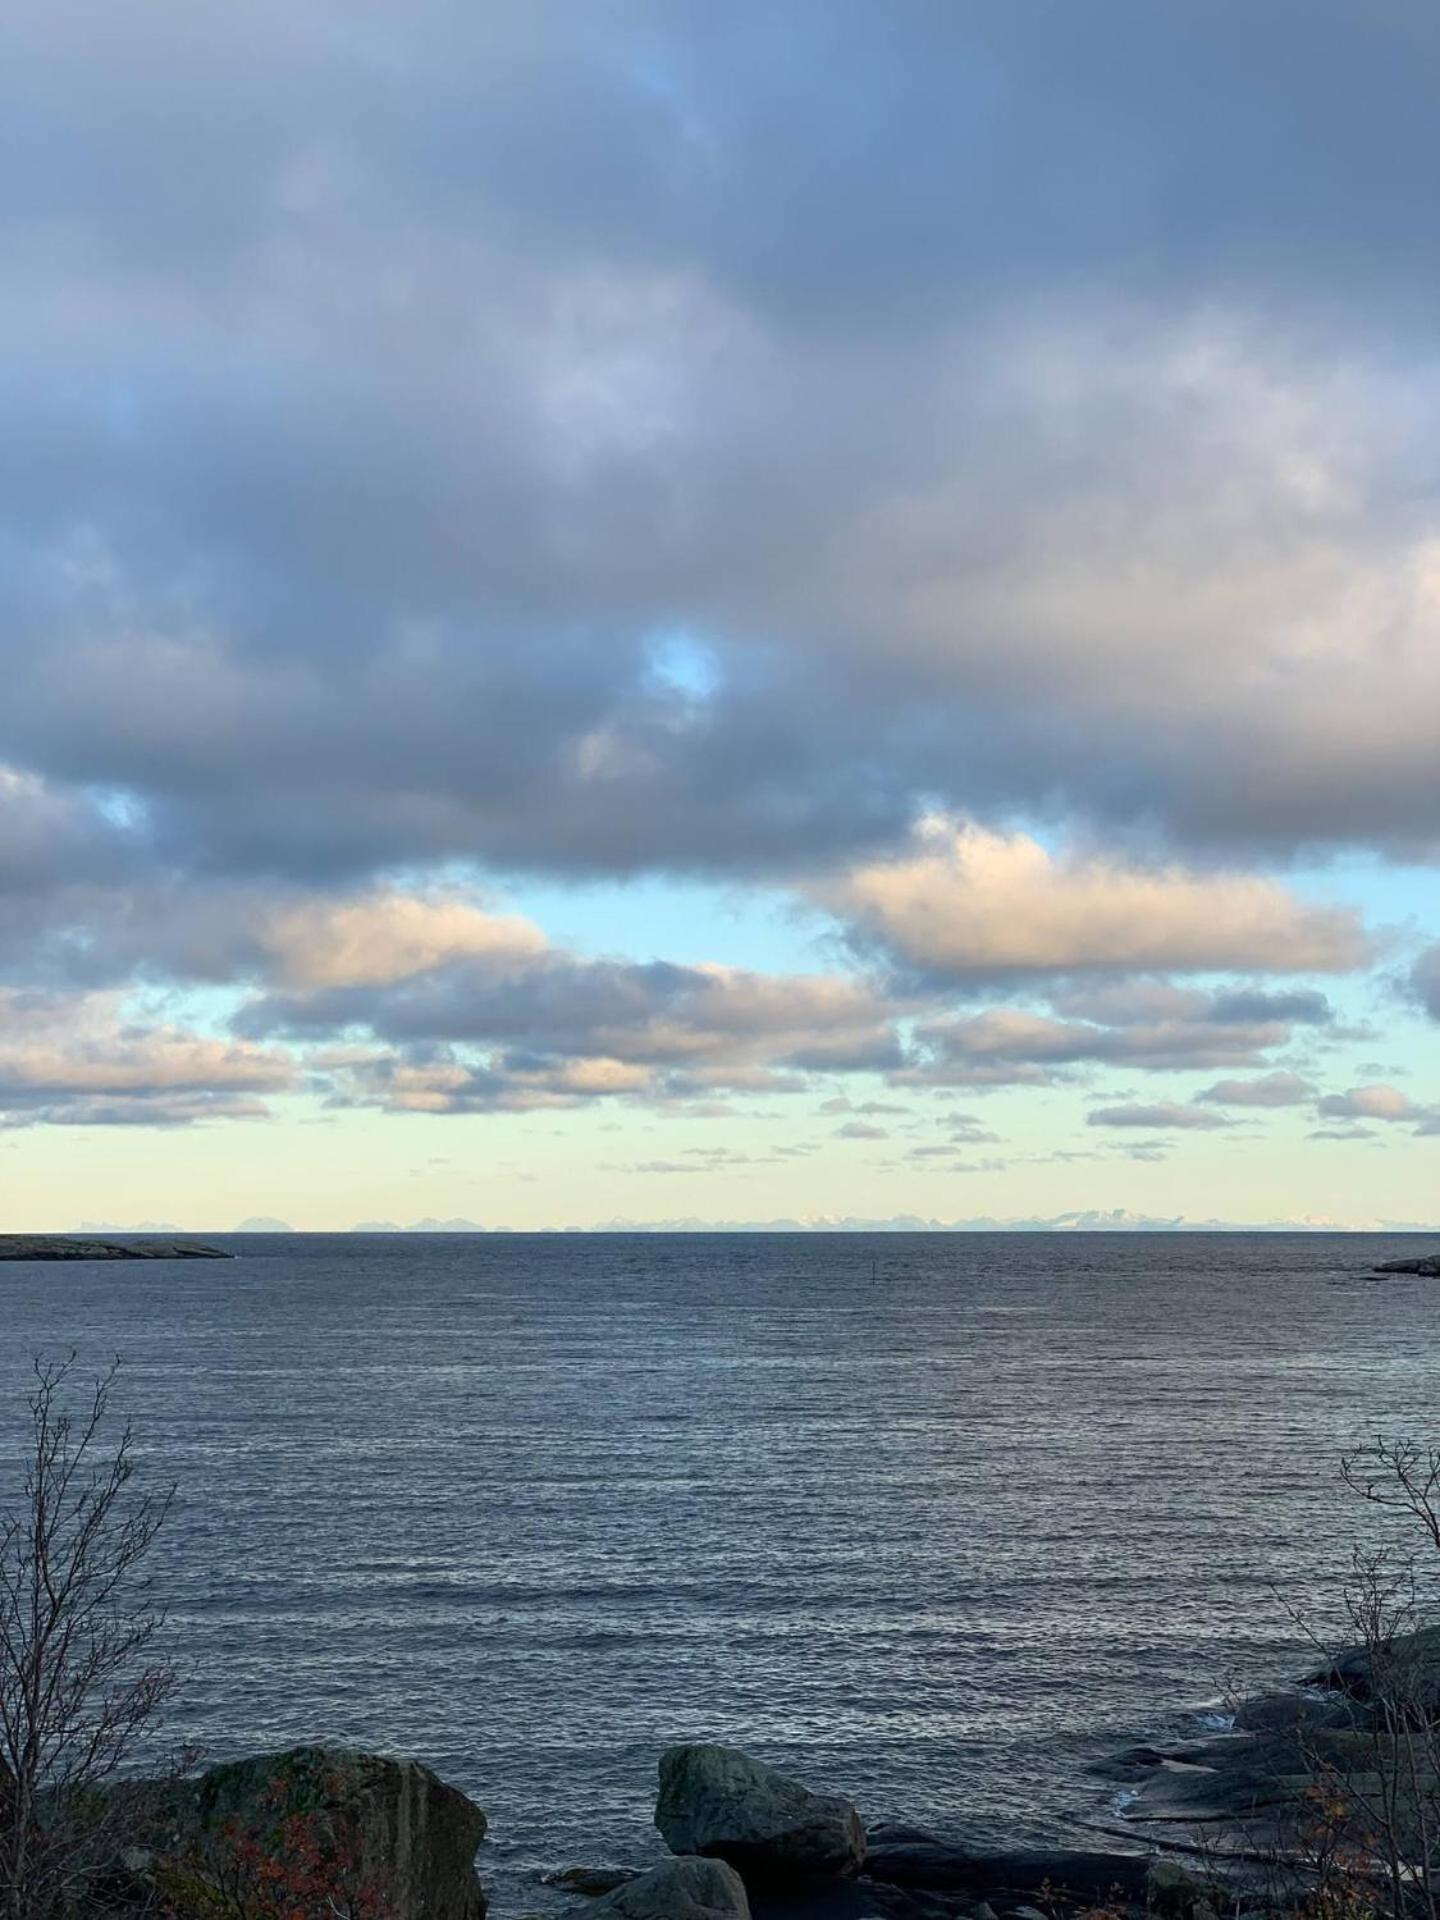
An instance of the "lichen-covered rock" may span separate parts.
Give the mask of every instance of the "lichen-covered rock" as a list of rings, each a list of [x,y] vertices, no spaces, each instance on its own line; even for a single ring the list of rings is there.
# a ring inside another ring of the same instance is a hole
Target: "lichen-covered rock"
[[[587,1916],[613,1916],[613,1920],[750,1920],[750,1909],[743,1880],[731,1866],[717,1858],[681,1857],[666,1862],[628,1882],[587,1909]]]
[[[855,1806],[841,1796],[817,1793],[737,1749],[714,1744],[690,1744],[670,1749],[661,1759],[656,1824],[674,1854],[714,1856],[726,1860],[750,1878],[767,1879],[846,1876],[858,1872],[865,1858],[866,1834]]]
[[[315,1886],[334,1891],[357,1911],[383,1913],[390,1920],[484,1920],[486,1902],[473,1865],[486,1829],[485,1815],[466,1796],[419,1763],[351,1751],[310,1747],[228,1763],[170,1789],[162,1821],[146,1838],[151,1862],[146,1876],[176,1913],[209,1914],[216,1885],[263,1879],[272,1892],[294,1888],[297,1900]]]

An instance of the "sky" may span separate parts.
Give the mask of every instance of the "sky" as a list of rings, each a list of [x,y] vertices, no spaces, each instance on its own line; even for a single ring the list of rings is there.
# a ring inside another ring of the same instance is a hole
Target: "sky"
[[[1426,0],[1086,0],[481,0],[45,1],[0,15],[0,1227],[456,1220],[512,1229],[685,1221],[1186,1222],[1432,1226],[1440,1215],[1440,226],[1440,13]]]

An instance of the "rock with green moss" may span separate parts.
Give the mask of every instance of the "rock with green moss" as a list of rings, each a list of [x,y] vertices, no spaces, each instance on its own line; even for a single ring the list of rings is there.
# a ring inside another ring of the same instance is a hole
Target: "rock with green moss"
[[[357,1915],[395,1920],[484,1920],[486,1901],[473,1864],[487,1827],[482,1809],[417,1762],[339,1749],[306,1747],[221,1765],[140,1801],[146,1815],[123,1864],[136,1883],[154,1891],[181,1920],[207,1920],[251,1885],[285,1892],[297,1910],[326,1911],[327,1901]]]

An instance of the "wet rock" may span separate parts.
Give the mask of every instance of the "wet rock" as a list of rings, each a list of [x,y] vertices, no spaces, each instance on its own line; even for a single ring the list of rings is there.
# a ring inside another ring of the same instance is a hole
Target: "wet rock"
[[[602,1897],[640,1877],[641,1870],[633,1868],[573,1866],[548,1872],[541,1876],[542,1884],[564,1891],[594,1898]]]
[[[586,1910],[586,1916],[613,1916],[615,1920],[751,1920],[751,1912],[744,1884],[737,1872],[723,1860],[690,1856],[674,1858],[630,1880]]]
[[[670,1749],[661,1759],[656,1824],[673,1853],[714,1856],[728,1861],[753,1880],[848,1876],[858,1871],[866,1855],[866,1833],[854,1805],[840,1796],[818,1793],[734,1748],[710,1744],[691,1744]]]
[[[1379,1274],[1399,1274],[1440,1277],[1440,1254],[1398,1259],[1377,1264],[1370,1271]]]

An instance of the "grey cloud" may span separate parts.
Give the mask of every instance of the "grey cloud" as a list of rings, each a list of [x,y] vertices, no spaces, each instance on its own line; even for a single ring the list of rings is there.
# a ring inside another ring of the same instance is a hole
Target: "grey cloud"
[[[977,816],[1068,809],[1105,827],[1249,854],[1332,840],[1428,850],[1440,834],[1425,569],[1436,514],[1426,334],[1440,258],[1424,192],[1440,158],[1440,25],[1417,4],[1375,19],[1354,0],[1284,0],[1260,19],[1110,0],[1093,9],[788,7],[534,6],[245,9],[157,0],[109,20],[61,0],[0,22],[10,156],[3,184],[7,436],[0,454],[1,755],[76,806],[97,786],[124,794],[157,863],[201,885],[234,873],[348,885],[383,868],[469,857],[517,869],[804,874],[897,844],[924,796]],[[705,642],[716,671],[699,693],[657,673],[656,640],[683,627]]]
[[[1159,1130],[1213,1130],[1228,1127],[1231,1123],[1223,1116],[1173,1102],[1160,1102],[1150,1104],[1136,1103],[1093,1109],[1087,1115],[1087,1124],[1094,1127]]]
[[[334,1099],[429,1112],[498,1111],[570,1106],[615,1098],[667,1103],[717,1091],[779,1093],[805,1090],[810,1075],[886,1070],[903,1057],[889,1006],[863,985],[825,976],[766,976],[729,969],[585,960],[549,950],[535,955],[500,954],[451,962],[385,986],[330,988],[256,998],[237,1015],[236,1028],[249,1039],[279,1037],[312,1045],[312,1070],[329,1081]]]
[[[1432,1019],[1440,1021],[1440,944],[1428,948],[1414,965],[1410,977],[1410,984],[1414,995]]]
[[[1278,996],[1287,1014],[1253,1019],[1254,998],[1171,988],[1152,981],[1133,994],[1122,987],[1062,1000],[1061,1005],[1086,1008],[1096,1018],[1059,1018],[1027,1009],[996,1007],[970,1017],[925,1020],[916,1027],[917,1059],[895,1076],[939,1084],[1022,1084],[1053,1077],[1079,1065],[1108,1063],[1161,1071],[1254,1065],[1291,1039],[1297,1017],[1317,1017],[1316,996]]]
[[[1288,1070],[1279,1070],[1256,1078],[1221,1080],[1194,1095],[1195,1101],[1212,1104],[1258,1108],[1281,1108],[1302,1104],[1316,1093],[1313,1083]]]

